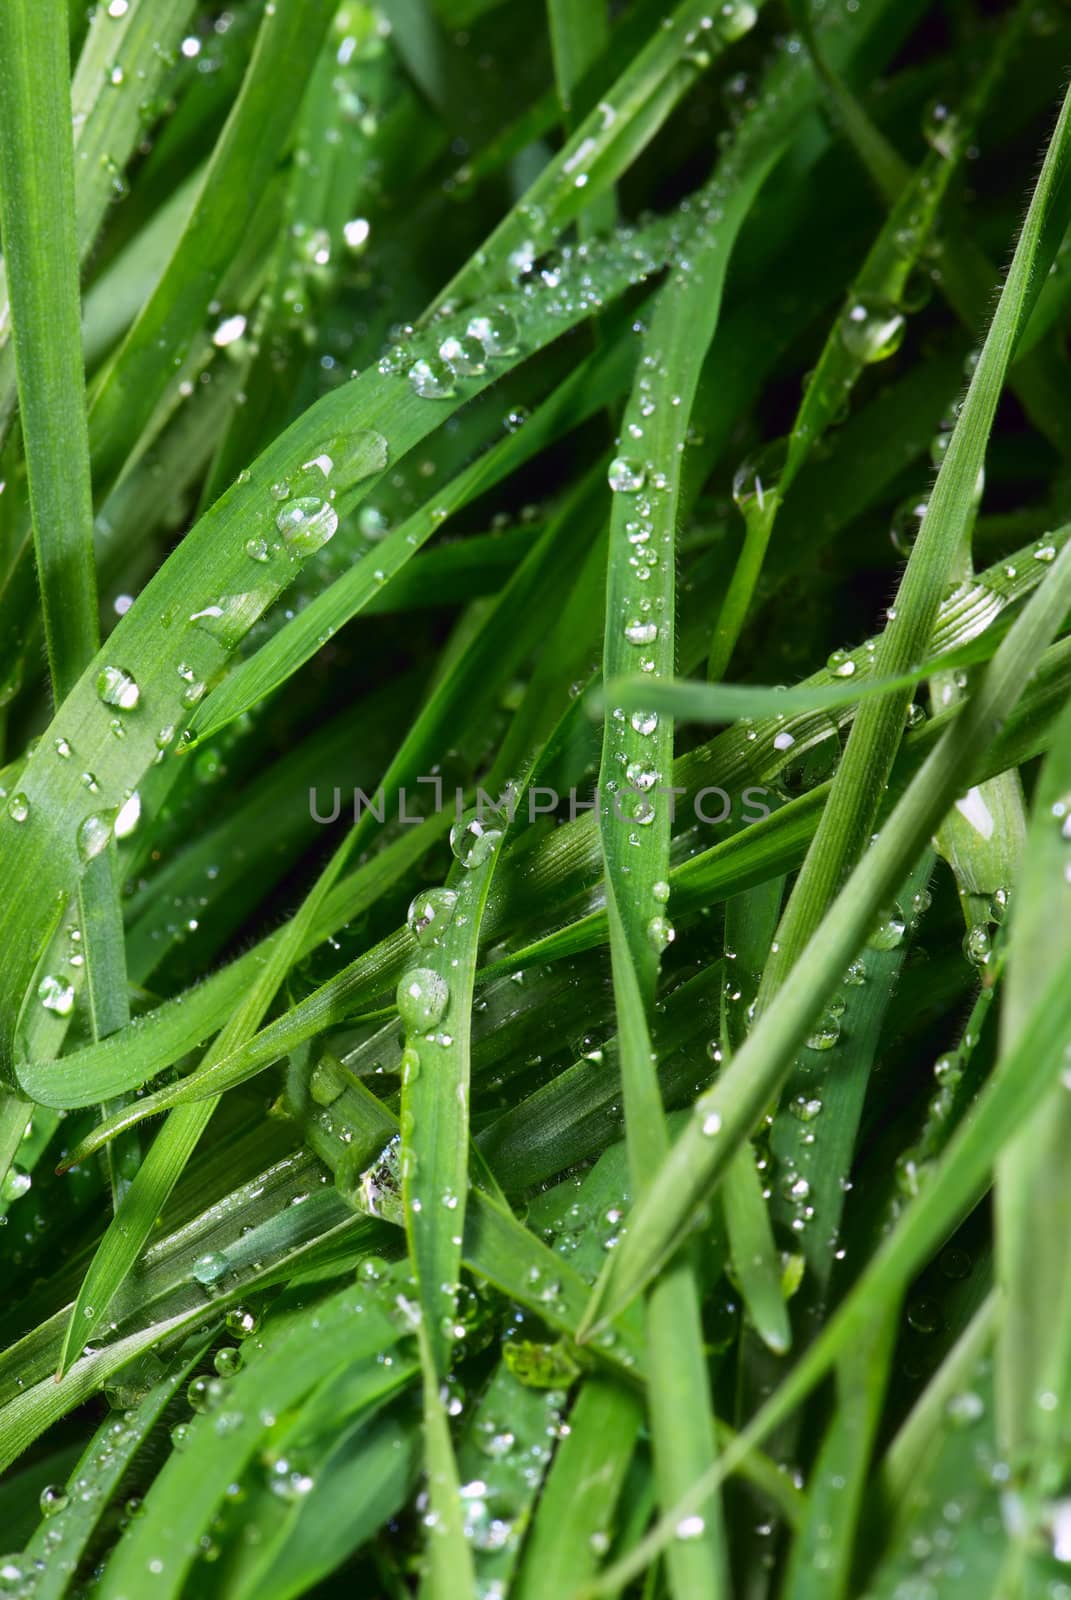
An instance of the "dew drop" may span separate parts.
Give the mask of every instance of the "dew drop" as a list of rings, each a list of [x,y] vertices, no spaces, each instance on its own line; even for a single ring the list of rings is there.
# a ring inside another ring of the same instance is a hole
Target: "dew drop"
[[[76,841],[79,854],[83,862],[87,863],[101,853],[107,846],[111,837],[115,813],[91,813],[83,819],[77,830]]]
[[[276,517],[276,526],[283,535],[289,549],[299,555],[313,554],[329,542],[338,528],[338,513],[331,503],[314,496],[303,496],[288,502]]]
[[[608,478],[609,487],[616,493],[636,494],[643,488],[646,481],[646,469],[643,463],[635,458],[623,457],[615,457],[609,465]]]
[[[497,307],[486,313],[474,315],[467,324],[467,334],[479,342],[489,357],[504,356],[515,352],[518,347],[518,330],[516,322],[511,313],[503,307]]]
[[[486,372],[486,352],[482,342],[469,334],[458,336],[449,336],[440,344],[438,354],[457,376],[476,376]]]
[[[445,888],[431,888],[418,894],[410,904],[407,916],[407,926],[421,945],[428,946],[435,944],[452,919],[457,904],[457,895],[455,891]]]
[[[131,674],[118,666],[104,666],[97,678],[97,695],[104,704],[123,710],[132,710],[137,707],[140,697],[139,687]]]
[[[486,824],[478,814],[470,813],[458,820],[450,830],[450,846],[455,857],[465,868],[475,868],[486,862],[502,839],[501,829]]]
[[[53,975],[46,975],[39,984],[37,993],[43,1007],[59,1016],[69,1016],[73,1010],[75,999],[75,989],[69,981]]]
[[[428,968],[414,968],[404,975],[397,986],[396,997],[399,1017],[408,1031],[423,1033],[436,1026],[445,1014],[449,1003],[449,986],[440,974]]]
[[[843,315],[840,326],[842,340],[851,355],[864,364],[875,363],[892,356],[898,349],[902,341],[906,325],[903,313],[896,304],[882,297],[863,295],[852,298]]]
[[[410,368],[408,375],[410,384],[415,394],[422,398],[431,399],[447,399],[454,395],[454,371],[446,361],[436,356],[418,359]]]

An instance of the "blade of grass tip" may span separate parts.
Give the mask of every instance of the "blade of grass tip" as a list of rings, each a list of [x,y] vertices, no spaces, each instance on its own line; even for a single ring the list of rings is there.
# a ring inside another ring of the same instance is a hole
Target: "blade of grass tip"
[[[1065,959],[1030,1012],[1028,1019],[926,1185],[865,1269],[833,1318],[771,1400],[767,1402],[711,1473],[660,1522],[635,1551],[583,1592],[594,1595],[639,1572],[672,1540],[677,1519],[702,1502],[708,1489],[734,1467],[738,1452],[757,1444],[801,1403],[834,1363],[863,1336],[880,1308],[893,1307],[927,1256],[979,1200],[999,1152],[1044,1099],[1071,1040],[1071,996]],[[1035,657],[1039,641],[1065,616],[1071,595],[1071,559],[1065,560],[1058,584],[1044,586],[1018,624],[980,689],[942,743],[976,739],[980,728],[992,727],[1014,694],[1014,682]],[[926,802],[942,763],[930,760],[898,810],[902,818],[915,808],[920,815],[914,838],[925,838],[932,809]],[[827,930],[841,921],[841,906],[851,904],[850,890],[867,877],[871,859],[889,854],[888,827],[827,917]],[[782,1013],[809,962],[807,955],[787,981],[753,1039],[768,1030],[768,1019]],[[949,804],[955,785],[946,785],[939,803]],[[1071,877],[1061,872],[1062,894],[1070,893]],[[1049,815],[1050,827],[1060,834],[1060,818]],[[1064,711],[1064,729],[1071,727],[1071,711]]]
[[[659,1169],[631,1218],[629,1231],[606,1267],[585,1321],[585,1332],[629,1302],[679,1244],[682,1229],[722,1174],[733,1152],[777,1089],[834,985],[840,980],[882,906],[886,904],[957,794],[982,742],[987,744],[1018,698],[1025,682],[1071,608],[1071,546],[1067,546],[998,650],[972,696],[914,777],[872,846],[862,858],[795,966],[725,1074],[695,1102],[693,1118]]]
[[[975,491],[996,407],[1016,342],[1071,214],[1071,184],[1068,180],[1071,151],[1071,93],[1065,97],[1000,297],[931,495],[873,663],[876,676],[894,676],[910,669],[928,649],[942,594],[973,513]],[[856,862],[865,845],[903,733],[907,695],[895,695],[860,706],[816,833],[791,895],[778,935],[778,948],[766,970],[758,1004],[763,1012],[820,922],[848,868]]]
[[[511,257],[520,249],[541,254],[551,247],[562,232],[611,187],[650,141],[696,80],[697,72],[754,26],[762,0],[727,0],[712,18],[707,0],[684,0],[654,31],[646,46],[636,54],[596,108],[586,115],[569,139],[472,258],[440,293],[426,315],[500,285],[509,273]]]
[[[723,679],[748,615],[780,509],[800,473],[868,367],[891,356],[900,345],[906,322],[905,294],[931,234],[950,183],[971,141],[976,120],[1001,74],[1014,32],[1010,29],[1001,34],[1002,49],[993,51],[974,91],[940,150],[933,150],[900,187],[899,194],[850,289],[843,309],[838,313],[805,389],[788,437],[766,446],[741,466],[734,479],[733,494],[745,524],[744,543],[717,620],[709,651],[708,678]],[[809,24],[806,30],[812,56],[821,71],[823,58],[815,49]],[[844,100],[854,106],[854,100],[845,90]]]
[[[624,417],[622,454],[611,463],[608,482],[613,490],[603,660],[604,683],[618,676],[641,650],[652,681],[672,676],[675,633],[675,526],[680,490],[680,462],[703,361],[716,329],[724,280],[735,237],[781,147],[775,138],[757,139],[729,157],[727,172],[715,178],[708,204],[716,210],[698,236],[690,258],[661,290],[650,322],[638,379]],[[660,958],[673,935],[666,914],[672,796],[654,794],[673,765],[673,723],[614,707],[606,717],[599,785],[599,817],[629,1161],[635,1198],[669,1148],[647,1019],[655,998]],[[659,1500],[666,1505],[713,1460],[715,1445],[696,1276],[690,1261],[680,1262],[652,1289],[646,1310],[650,1362],[649,1399]],[[728,1576],[720,1509],[715,1501],[704,1509],[668,1556],[671,1589],[679,1598],[723,1595]]]
[[[996,1181],[997,1272],[1002,1300],[996,1355],[998,1419],[1001,1444],[1008,1460],[1027,1469],[1033,1490],[1043,1494],[1057,1462],[1062,1462],[1068,1415],[1066,1376],[1071,1358],[1071,1330],[1066,1273],[1061,1267],[1053,1220],[1066,1214],[1069,1192],[1065,1158],[1059,1156],[1071,1127],[1068,1088],[1058,1081],[1001,1154]],[[1060,721],[1034,797],[1022,869],[1014,889],[1005,992],[1000,1018],[1001,1052],[1007,1056],[1026,1028],[1049,979],[1071,961],[1071,918],[1068,914],[1069,841],[1071,837],[1071,711]]]
[[[242,89],[209,162],[198,198],[179,244],[154,293],[101,378],[94,395],[90,418],[95,476],[99,487],[112,483],[172,379],[172,366],[164,356],[183,351],[203,324],[223,270],[236,251],[288,140],[335,8],[334,0],[278,0],[264,15]]]
[[[14,0],[0,12],[0,52],[5,64],[5,90],[0,102],[0,218],[12,314],[19,399],[41,601],[54,695],[61,701],[82,671],[98,645],[97,601],[92,536],[93,525],[81,345],[78,255],[74,221],[74,188],[66,5],[60,0]]]
[[[546,0],[556,85],[564,130],[567,136],[575,131],[579,119],[574,101],[575,92],[608,49],[610,34],[608,0]],[[591,203],[578,219],[578,231],[582,238],[610,229],[616,221],[617,211],[613,190],[610,189]]]

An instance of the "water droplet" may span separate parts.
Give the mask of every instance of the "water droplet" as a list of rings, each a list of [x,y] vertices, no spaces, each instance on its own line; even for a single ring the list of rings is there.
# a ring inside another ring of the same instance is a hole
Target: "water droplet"
[[[213,344],[218,348],[228,348],[241,339],[246,330],[247,320],[243,314],[235,314],[223,320],[216,328],[212,337]]]
[[[266,587],[222,596],[216,601],[191,614],[188,620],[216,640],[229,652],[240,642],[252,625],[273,600],[275,591]],[[294,507],[302,503],[295,500]]]
[[[480,340],[468,334],[458,336],[449,336],[440,344],[438,353],[440,358],[459,376],[475,376],[486,372],[486,351]]]
[[[309,1085],[310,1096],[318,1105],[325,1106],[331,1105],[340,1097],[347,1085],[347,1076],[341,1063],[329,1053],[325,1053],[317,1061],[310,1076]]]
[[[715,12],[714,23],[717,32],[724,42],[731,43],[742,37],[754,27],[758,18],[758,10],[751,0],[723,0]]]
[[[37,992],[42,1005],[47,1009],[60,1016],[69,1016],[73,1010],[75,999],[74,986],[68,980],[52,975],[47,975],[40,982]]]
[[[218,1375],[222,1378],[229,1378],[239,1371],[243,1363],[242,1353],[232,1345],[219,1349],[214,1355],[213,1364]]]
[[[228,1271],[228,1262],[226,1256],[219,1252],[207,1252],[195,1260],[192,1270],[192,1275],[198,1283],[208,1286],[215,1283]]]
[[[247,556],[258,563],[264,563],[270,560],[270,551],[266,541],[261,537],[252,537],[245,541],[244,549]]]
[[[113,829],[115,838],[119,840],[127,837],[134,832],[140,820],[141,814],[141,802],[139,792],[133,791],[120,807],[115,817]]]
[[[13,1164],[8,1170],[0,1184],[0,1199],[9,1203],[19,1199],[29,1191],[32,1185],[31,1174]]]
[[[890,526],[890,538],[893,546],[899,554],[905,557],[909,556],[922,524],[928,505],[926,498],[917,495],[909,497],[900,504],[894,512]]]
[[[518,347],[518,330],[516,322],[511,313],[503,307],[497,307],[486,313],[477,314],[470,318],[467,327],[467,334],[479,342],[489,357],[503,356],[514,353]]]
[[[631,644],[637,646],[651,645],[658,638],[658,625],[653,621],[637,618],[626,623],[624,630],[624,638]]]
[[[816,1051],[825,1051],[836,1045],[840,1037],[840,1020],[831,1010],[827,1010],[820,1019],[806,1040],[807,1048]]]
[[[448,926],[453,916],[457,901],[457,892],[446,888],[431,888],[418,894],[410,904],[407,916],[407,926],[421,945],[428,946],[437,942],[444,929]]]
[[[76,837],[77,848],[82,861],[87,863],[101,853],[107,846],[112,834],[112,829],[116,813],[92,813],[85,817],[79,826]]]
[[[115,666],[105,666],[98,675],[97,684],[97,692],[100,699],[104,704],[123,710],[132,710],[137,707],[140,697],[139,687],[131,674],[122,668]]]
[[[881,297],[862,295],[851,300],[841,319],[841,335],[848,352],[864,364],[874,363],[892,356],[901,345],[906,325],[903,313],[894,303]]]
[[[900,908],[894,905],[891,909],[882,910],[867,940],[868,947],[878,950],[890,950],[899,946],[906,929],[906,921]]]
[[[793,1116],[799,1121],[806,1124],[815,1120],[822,1111],[822,1101],[817,1098],[811,1098],[804,1096],[797,1096],[790,1103],[790,1110]]]
[[[12,795],[8,803],[8,814],[15,823],[24,823],[29,817],[31,808],[29,799],[22,791]]]
[[[448,983],[439,973],[427,968],[415,968],[404,975],[397,986],[396,997],[399,1016],[407,1031],[425,1033],[438,1024],[446,1012],[450,999]]]
[[[611,461],[608,471],[608,483],[613,492],[630,494],[637,493],[643,488],[646,481],[646,469],[643,463],[637,459],[625,457],[616,457]]]
[[[689,1541],[700,1538],[705,1530],[705,1522],[702,1516],[696,1515],[691,1515],[683,1518],[676,1524],[675,1535],[678,1540]]]
[[[984,967],[988,962],[992,953],[992,942],[988,927],[984,924],[977,924],[969,929],[963,940],[963,952],[969,962],[977,967]]]
[[[734,474],[732,488],[734,502],[745,517],[754,511],[762,512],[766,510],[771,497],[775,495],[788,458],[789,440],[782,438],[770,442],[744,460]]]
[[[959,119],[946,103],[936,98],[928,104],[923,115],[922,130],[927,143],[939,154],[946,159],[950,159],[954,154],[960,135],[960,124]]]
[[[659,714],[651,711],[641,711],[637,710],[631,714],[630,723],[633,730],[642,736],[649,737],[655,733],[659,725]]]
[[[283,535],[288,547],[297,555],[310,555],[321,549],[333,536],[337,529],[339,520],[337,511],[331,503],[314,496],[305,496],[289,501],[276,517],[276,526]]]
[[[420,398],[437,399],[446,399],[454,395],[454,371],[446,361],[436,356],[419,359],[410,367],[408,377],[413,390]]]
[[[715,1137],[721,1132],[722,1120],[718,1111],[706,1109],[701,1103],[696,1105],[696,1113],[700,1121],[700,1127],[702,1134],[706,1137]]]
[[[646,931],[649,944],[659,953],[663,952],[675,938],[675,930],[671,921],[663,915],[656,915],[649,920]]]
[[[455,858],[466,868],[477,868],[490,857],[502,838],[502,830],[486,823],[477,813],[468,813],[454,824],[450,831],[450,845]]]
[[[826,668],[834,676],[840,678],[847,678],[853,676],[856,670],[856,664],[850,655],[842,649],[836,649],[827,657]]]
[[[41,1492],[39,1498],[39,1505],[41,1516],[47,1519],[63,1511],[69,1503],[69,1497],[63,1488],[55,1485],[47,1485]]]
[[[260,1316],[250,1308],[238,1305],[227,1312],[225,1319],[225,1326],[228,1333],[233,1337],[243,1339],[251,1336],[258,1330],[260,1323]]]
[[[343,235],[345,243],[348,249],[355,254],[359,253],[366,247],[370,234],[370,224],[366,218],[354,218],[345,223],[343,229]]]

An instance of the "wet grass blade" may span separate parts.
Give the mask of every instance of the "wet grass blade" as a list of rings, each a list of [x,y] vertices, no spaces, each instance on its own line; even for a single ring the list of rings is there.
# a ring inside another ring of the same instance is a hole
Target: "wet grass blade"
[[[0,52],[5,62],[6,86],[0,118],[0,214],[13,328],[19,397],[41,603],[54,693],[61,701],[97,649],[98,626],[84,382],[81,353],[78,253],[74,211],[74,186],[66,6],[59,0],[37,5],[20,2],[5,7],[0,24]]]

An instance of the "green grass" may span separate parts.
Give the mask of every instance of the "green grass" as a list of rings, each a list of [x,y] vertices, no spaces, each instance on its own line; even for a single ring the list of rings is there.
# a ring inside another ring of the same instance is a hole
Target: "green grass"
[[[971,1600],[1063,1595],[1069,1555],[1068,1053],[1071,1049],[1071,139],[1071,14],[1059,0],[676,0],[236,0],[227,8],[179,0],[5,0],[0,9],[0,1243],[6,1290],[0,1347],[0,1591],[19,1596],[561,1600]]]

